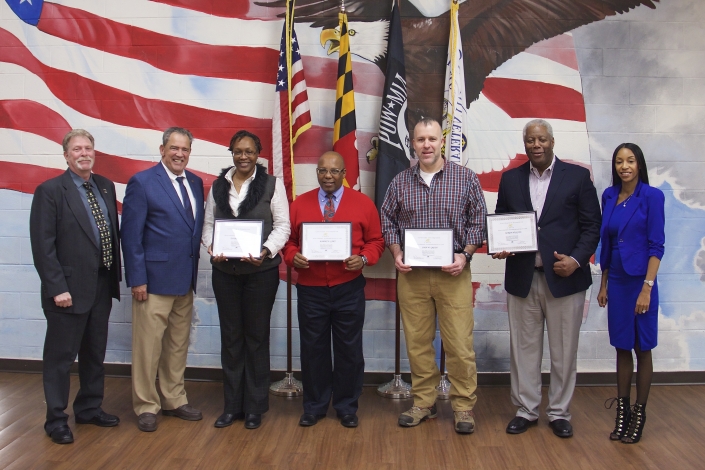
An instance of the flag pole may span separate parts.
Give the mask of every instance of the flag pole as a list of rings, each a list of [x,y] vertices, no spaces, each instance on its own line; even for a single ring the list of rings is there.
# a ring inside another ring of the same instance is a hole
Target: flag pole
[[[399,399],[411,398],[411,385],[402,380],[400,368],[401,340],[401,319],[398,295],[398,292],[395,296],[395,365],[393,377],[391,381],[379,386],[377,390],[378,395],[386,398]],[[390,51],[393,49],[390,46],[393,30],[397,32],[401,43],[401,31],[396,31],[398,17],[400,5],[396,0],[392,2],[392,17],[390,23],[390,32],[388,41],[387,66],[385,85],[385,92],[387,92],[387,83],[390,79],[390,77],[399,76],[405,77],[405,72],[403,66],[403,50],[401,50],[401,57],[397,58],[402,62],[402,70],[389,68],[393,61]],[[384,157],[383,146],[384,142],[381,142],[376,178],[376,203],[378,208],[382,206],[380,200],[383,199],[386,188],[382,188],[379,192],[377,188],[380,177],[382,173],[380,170],[380,163]],[[395,174],[410,166],[407,160],[401,169],[398,165],[392,167]],[[399,145],[406,145],[400,137]],[[394,15],[394,8],[397,8],[397,16]],[[403,121],[406,122],[406,116],[402,114]],[[396,279],[398,282],[398,271],[395,270],[396,274]],[[401,79],[404,84],[403,88],[405,92],[405,80]],[[400,149],[402,147],[392,145],[390,148],[398,147]],[[408,155],[400,158],[404,159],[409,157]],[[395,281],[395,292],[397,284]],[[390,177],[387,184],[391,181]]]
[[[395,300],[395,372],[391,381],[379,386],[377,390],[378,395],[386,398],[397,399],[405,399],[411,397],[411,385],[402,380],[400,369],[400,356],[401,336],[400,332],[401,326],[398,290]],[[397,283],[398,281],[398,271],[397,273]],[[395,287],[396,290],[396,282]]]
[[[287,326],[287,367],[284,379],[270,384],[270,393],[275,396],[296,397],[303,395],[303,389],[302,382],[296,379],[293,374],[292,358],[293,354],[292,349],[292,294],[291,267],[287,266],[286,274],[287,296],[286,304]],[[295,0],[290,0],[287,4],[285,19],[286,23],[286,57],[288,73],[288,83],[289,91],[288,96],[291,97],[292,37],[293,9]],[[295,198],[294,162],[292,130],[292,125],[290,121],[289,126],[289,136],[291,161],[292,183],[292,199]],[[289,97],[289,116],[291,116],[291,100]]]

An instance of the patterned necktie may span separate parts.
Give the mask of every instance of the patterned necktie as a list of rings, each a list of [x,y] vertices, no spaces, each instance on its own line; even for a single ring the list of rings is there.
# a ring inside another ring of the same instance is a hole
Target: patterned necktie
[[[112,244],[111,234],[103,213],[92,189],[90,182],[86,181],[83,185],[85,189],[88,202],[99,232],[101,246],[103,266],[109,269],[111,267],[113,259]]]
[[[182,197],[182,202],[185,209],[190,220],[194,221],[192,206],[186,188],[184,184],[185,177],[181,176],[176,178],[179,184]]]
[[[324,222],[331,222],[334,216],[335,212],[335,207],[333,201],[333,194],[326,194],[327,201],[324,207],[323,213],[324,217]]]

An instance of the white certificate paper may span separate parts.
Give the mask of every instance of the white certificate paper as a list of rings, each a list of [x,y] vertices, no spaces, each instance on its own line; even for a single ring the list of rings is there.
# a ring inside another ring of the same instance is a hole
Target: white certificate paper
[[[449,265],[454,262],[454,242],[452,229],[404,229],[404,265],[420,267],[440,267]]]
[[[339,223],[323,222],[321,223],[301,223],[301,254],[310,261],[342,261],[350,257],[352,252],[352,223]]]
[[[253,258],[259,259],[261,254],[263,239],[262,241],[263,224],[263,220],[215,219],[214,224],[212,254],[217,255],[222,254],[228,258],[247,258],[251,254]]]
[[[492,254],[504,251],[513,253],[524,252],[534,252],[538,251],[537,227],[536,212],[531,211],[529,212],[509,213],[488,215],[486,223],[488,235],[487,237],[488,253]]]

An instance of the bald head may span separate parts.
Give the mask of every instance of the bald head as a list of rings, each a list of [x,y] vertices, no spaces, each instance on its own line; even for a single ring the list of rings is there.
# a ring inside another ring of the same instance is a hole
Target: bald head
[[[330,168],[345,169],[345,163],[343,157],[338,152],[332,151],[327,151],[319,158],[318,165],[319,168],[323,168],[324,162],[330,161],[334,166]]]
[[[338,153],[334,151],[327,151],[319,158],[318,165],[316,170],[319,184],[322,190],[330,194],[338,190],[343,184],[345,176],[345,163],[343,157]]]

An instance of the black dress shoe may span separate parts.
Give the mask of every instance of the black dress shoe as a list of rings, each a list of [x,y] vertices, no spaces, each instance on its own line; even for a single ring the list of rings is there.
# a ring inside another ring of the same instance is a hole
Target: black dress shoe
[[[506,433],[511,434],[519,434],[523,433],[527,431],[529,427],[537,424],[538,420],[529,420],[523,417],[515,416],[508,425],[506,429]]]
[[[71,431],[68,425],[63,425],[54,429],[49,435],[54,443],[61,444],[66,444],[73,443],[74,439]]]
[[[214,423],[214,427],[219,428],[223,428],[232,425],[235,420],[244,418],[244,413],[235,413],[237,414],[225,413],[221,414]]]
[[[327,415],[323,414],[317,414],[317,415],[305,413],[301,417],[299,423],[300,426],[308,427],[317,424],[318,420],[322,419]]]
[[[245,428],[248,429],[255,429],[261,426],[261,414],[251,414],[247,413],[245,417]]]
[[[350,428],[354,428],[358,426],[358,417],[354,414],[347,414],[349,415],[345,415],[340,418],[340,422],[342,426]]]
[[[102,427],[112,427],[118,425],[120,421],[119,417],[106,413],[101,410],[98,414],[89,419],[82,419],[77,416],[75,418],[75,422],[78,424],[91,424]]]
[[[573,431],[572,426],[568,420],[562,419],[557,419],[548,423],[552,429],[554,434],[559,437],[564,438],[568,438],[573,436]]]

